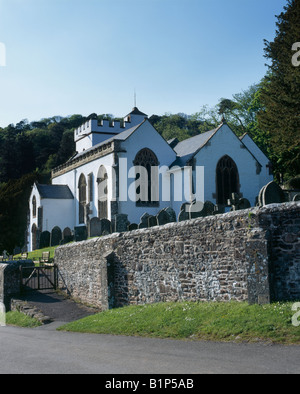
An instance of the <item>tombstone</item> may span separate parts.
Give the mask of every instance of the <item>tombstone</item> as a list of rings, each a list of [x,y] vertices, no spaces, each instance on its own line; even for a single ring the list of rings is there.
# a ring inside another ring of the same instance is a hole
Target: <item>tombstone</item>
[[[239,202],[239,210],[247,209],[251,208],[251,204],[249,200],[245,198],[241,198]]]
[[[240,194],[236,193],[232,193],[232,198],[228,200],[228,204],[232,206],[231,209],[231,211],[236,211],[250,208],[251,206],[250,202],[246,198],[242,198]]]
[[[111,234],[112,232],[112,226],[111,222],[107,219],[100,219],[101,232],[100,230],[100,232],[102,236]]]
[[[89,223],[89,235],[90,237],[94,237],[101,236],[102,234],[101,229],[102,231],[100,219],[97,217],[95,217],[91,219]]]
[[[188,214],[189,213],[190,205],[192,204],[185,202],[187,203],[183,203],[180,208],[180,212],[181,211],[185,210]]]
[[[135,223],[133,223],[128,226],[128,231],[138,230],[136,229],[138,229],[138,225]]]
[[[51,235],[49,231],[45,231],[40,234],[39,248],[41,249],[46,248],[50,246],[50,243]]]
[[[262,200],[263,193],[266,187],[265,185],[260,191],[258,197],[257,206],[259,206],[259,207],[263,206],[263,198]]]
[[[169,216],[165,210],[161,210],[156,216],[158,226],[159,225],[164,225],[168,223],[169,223]]]
[[[61,229],[57,226],[53,228],[51,232],[51,237],[50,246],[55,246],[59,245],[62,239],[62,233]]]
[[[113,230],[118,233],[125,232],[128,230],[128,225],[130,224],[128,220],[128,215],[126,214],[118,214],[114,216],[113,221]]]
[[[70,242],[74,241],[74,237],[70,228],[68,228],[68,227],[64,229],[63,234],[63,240],[61,242],[62,245]]]
[[[88,235],[87,231],[87,227],[85,226],[79,226],[74,228],[74,237],[76,242],[79,242],[87,239],[87,235]]]
[[[201,214],[200,214],[202,211],[204,206],[203,202],[195,201],[190,205],[189,210],[189,215],[190,219],[193,219],[201,216]]]
[[[150,215],[148,218],[148,225],[149,229],[150,227],[154,227],[158,225],[157,217],[155,216]]]
[[[165,211],[169,217],[169,223],[176,222],[177,222],[176,214],[174,210],[170,207],[166,207],[168,208],[165,208]]]
[[[285,202],[285,196],[283,191],[281,188],[276,182],[273,181],[267,184],[262,192],[262,205],[267,205],[275,203],[281,203]]]
[[[225,207],[222,205],[215,205],[215,206],[214,210],[213,215],[224,214],[225,212]]]
[[[190,217],[189,212],[186,212],[185,208],[181,210],[178,216],[178,222],[183,222],[181,221],[189,220]]]
[[[148,213],[144,213],[140,219],[140,222],[138,226],[139,229],[146,228],[148,228],[148,219],[150,215]]]
[[[293,198],[292,202],[293,200],[293,202],[300,201],[300,194],[296,194]]]

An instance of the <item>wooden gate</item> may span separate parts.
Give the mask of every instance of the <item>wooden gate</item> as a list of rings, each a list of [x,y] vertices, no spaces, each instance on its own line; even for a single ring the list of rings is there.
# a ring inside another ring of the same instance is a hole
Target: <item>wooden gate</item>
[[[58,271],[56,265],[46,265],[48,266],[31,267],[27,267],[21,266],[20,269],[21,281],[20,279],[21,287],[21,293],[34,290],[47,290],[52,289],[56,290],[57,286],[57,275]]]

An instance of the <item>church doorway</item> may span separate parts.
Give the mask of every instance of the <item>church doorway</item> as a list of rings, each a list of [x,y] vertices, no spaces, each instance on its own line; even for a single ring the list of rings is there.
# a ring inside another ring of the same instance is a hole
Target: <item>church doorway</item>
[[[233,193],[239,193],[240,190],[238,169],[235,162],[228,156],[226,155],[220,159],[217,165],[216,174],[217,198],[217,205],[228,205],[228,199],[230,199]]]

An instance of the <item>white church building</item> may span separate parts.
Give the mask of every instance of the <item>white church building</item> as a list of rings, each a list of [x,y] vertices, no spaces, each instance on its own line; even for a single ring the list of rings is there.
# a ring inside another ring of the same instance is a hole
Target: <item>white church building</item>
[[[99,123],[97,119],[90,119],[73,132],[76,145],[76,154],[65,163],[52,171],[52,185],[34,184],[29,203],[30,207],[27,237],[28,251],[39,248],[39,235],[43,232],[50,232],[55,228],[59,228],[64,235],[70,235],[76,228],[87,226],[93,218],[113,220],[116,214],[127,214],[129,222],[138,224],[142,215],[146,212],[150,215],[155,215],[164,208],[171,207],[178,216],[183,203],[195,201],[209,201],[225,210],[228,205],[228,200],[234,192],[249,200],[250,204],[254,206],[259,192],[263,186],[273,180],[269,160],[247,134],[239,139],[224,120],[218,128],[180,142],[176,139],[166,142],[149,121],[147,115],[141,112],[136,107],[120,122],[111,122],[104,120]]]

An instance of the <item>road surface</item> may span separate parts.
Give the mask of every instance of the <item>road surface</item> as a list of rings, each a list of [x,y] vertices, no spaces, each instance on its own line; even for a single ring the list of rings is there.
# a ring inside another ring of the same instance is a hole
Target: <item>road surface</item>
[[[0,374],[154,374],[282,374],[298,374],[300,370],[300,346],[283,346],[263,344],[245,344],[202,342],[183,341],[104,335],[96,335],[60,332],[55,331],[55,327],[60,325],[59,321],[52,324],[34,329],[28,329],[13,327],[0,327]]]

